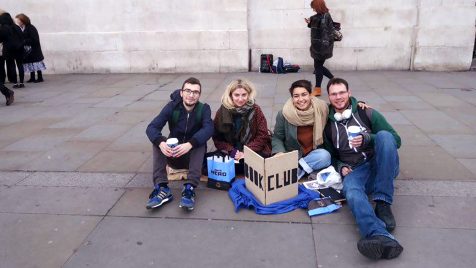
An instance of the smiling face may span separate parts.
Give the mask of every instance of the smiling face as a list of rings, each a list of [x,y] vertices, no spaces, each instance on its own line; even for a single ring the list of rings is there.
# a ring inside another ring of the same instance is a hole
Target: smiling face
[[[342,112],[349,106],[350,102],[350,98],[351,94],[350,90],[348,90],[344,84],[332,84],[329,88],[329,100],[332,106],[335,108],[336,112]]]
[[[198,101],[200,96],[201,90],[201,89],[200,85],[196,84],[185,83],[182,90],[181,89],[180,94],[183,100],[184,105],[187,107],[193,107]]]
[[[249,94],[245,89],[241,88],[237,88],[231,93],[231,97],[233,102],[233,105],[237,108],[244,106],[248,101],[249,99]]]
[[[301,110],[307,110],[311,105],[311,99],[312,97],[308,91],[303,87],[297,87],[293,89],[292,96],[293,105],[298,109]]]

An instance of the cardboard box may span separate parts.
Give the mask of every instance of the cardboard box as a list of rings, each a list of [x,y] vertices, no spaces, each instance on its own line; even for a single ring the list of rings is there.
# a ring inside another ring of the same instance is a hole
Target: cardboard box
[[[298,179],[297,175],[298,167],[298,152],[296,151],[282,154],[265,159],[253,151],[249,148],[245,146],[244,148],[245,176],[245,183],[246,187],[263,205],[267,205],[294,197],[298,195]]]

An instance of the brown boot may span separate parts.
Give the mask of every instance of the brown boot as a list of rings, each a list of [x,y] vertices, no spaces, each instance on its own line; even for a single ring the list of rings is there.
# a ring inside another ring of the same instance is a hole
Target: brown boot
[[[319,87],[315,87],[312,93],[310,94],[313,96],[321,96],[321,88]]]

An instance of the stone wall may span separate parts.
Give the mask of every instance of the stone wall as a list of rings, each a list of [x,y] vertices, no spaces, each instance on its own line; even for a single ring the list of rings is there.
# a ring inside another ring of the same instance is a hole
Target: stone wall
[[[30,16],[32,22],[39,30],[49,73],[160,72],[228,72],[247,71],[250,59],[253,70],[257,70],[260,53],[271,53],[308,68],[313,64],[309,54],[309,31],[303,19],[313,14],[309,6],[309,0],[143,0],[83,0],[45,1],[25,0],[3,0],[0,7],[13,15],[22,12]],[[333,69],[350,70],[468,70],[471,63],[475,32],[476,9],[474,0],[327,0],[333,19],[342,23],[344,39],[335,45],[334,57],[325,64]]]

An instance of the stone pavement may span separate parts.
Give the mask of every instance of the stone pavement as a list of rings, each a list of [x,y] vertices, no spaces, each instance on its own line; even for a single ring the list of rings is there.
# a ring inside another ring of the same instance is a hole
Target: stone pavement
[[[395,235],[406,249],[396,260],[369,261],[357,252],[356,243],[359,237],[354,220],[346,206],[334,214],[309,218],[304,210],[281,215],[261,216],[247,210],[235,213],[226,192],[200,187],[197,192],[197,207],[191,214],[179,209],[177,200],[155,211],[146,210],[145,205],[151,186],[151,146],[145,135],[145,128],[167,101],[172,90],[179,87],[190,74],[48,75],[45,83],[30,85],[15,92],[16,102],[11,106],[0,106],[0,242],[0,267],[317,267],[473,267],[476,262],[476,135],[476,76],[474,72],[443,73],[362,71],[335,73],[349,81],[353,95],[381,111],[401,135],[403,143],[400,153],[401,172],[396,182],[396,196],[393,208],[397,221]],[[202,81],[203,89],[202,100],[210,103],[213,111],[217,109],[226,84],[233,78],[246,78],[255,83],[259,91],[257,100],[268,119],[269,128],[273,127],[275,115],[288,97],[288,88],[293,81],[304,78],[312,80],[312,73],[303,73],[280,75],[252,73],[192,74]],[[175,197],[179,196],[181,184],[176,182],[172,184]]]

